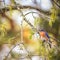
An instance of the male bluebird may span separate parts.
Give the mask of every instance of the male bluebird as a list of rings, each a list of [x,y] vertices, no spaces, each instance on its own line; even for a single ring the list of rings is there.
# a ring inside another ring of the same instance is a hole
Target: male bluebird
[[[51,47],[51,43],[50,38],[47,32],[43,30],[42,29],[39,33],[41,38],[42,41],[43,39],[43,42],[48,42],[50,47]]]

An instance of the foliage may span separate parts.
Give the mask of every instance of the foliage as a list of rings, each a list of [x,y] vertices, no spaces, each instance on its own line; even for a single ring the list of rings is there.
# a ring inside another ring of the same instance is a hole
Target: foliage
[[[55,21],[57,18],[57,9],[56,8],[52,8],[51,11],[50,19],[49,24],[52,28],[52,25]]]
[[[37,29],[38,26],[39,29],[43,29],[47,31],[49,35],[51,34],[53,38],[51,39],[56,42],[54,42],[54,43],[57,42],[57,44],[55,44],[55,46],[51,48],[50,48],[48,43],[45,42],[44,44],[40,38],[33,39],[34,33],[35,35],[35,30],[30,28],[31,27],[27,27],[27,29],[25,25],[23,28],[23,32],[22,37],[24,39],[22,39],[24,43],[24,48],[25,46],[26,50],[28,50],[29,57],[30,56],[35,55],[36,54],[40,56],[44,56],[43,57],[47,59],[45,60],[59,60],[60,58],[60,53],[59,55],[60,51],[59,48],[60,46],[60,42],[59,43],[58,41],[60,41],[60,13],[60,9],[58,8],[54,5],[51,9],[52,10],[48,11],[48,14],[49,20],[47,19],[48,18],[43,16],[46,16],[42,14],[43,17],[40,16],[39,17],[35,17],[34,20],[34,25],[35,26],[31,25],[30,21],[29,23],[26,18],[25,23],[27,20],[28,25],[30,25],[32,28],[32,26]],[[5,44],[10,44],[12,48],[13,44],[14,45],[16,45],[16,44],[21,42],[21,27],[19,26],[18,28],[20,28],[20,30],[16,32],[17,28],[16,28],[16,24],[15,26],[16,30],[13,29],[15,28],[11,28],[11,23],[8,21],[11,19],[7,19],[9,20],[6,20],[3,24],[1,19],[0,21],[0,46],[3,46]],[[9,60],[16,58],[16,59],[20,57],[20,55],[16,53],[12,52],[10,53],[11,55],[11,59]],[[12,17],[13,10],[14,11],[12,7],[13,6],[8,6],[7,9],[8,7],[7,11],[9,9],[10,16],[7,17],[11,17],[10,18]],[[3,17],[1,18],[5,17],[7,16],[5,16],[2,14],[1,14],[0,18]],[[13,5],[14,4],[15,4],[14,0],[11,0]],[[25,17],[22,13],[21,15],[23,15],[24,20],[25,18]],[[47,13],[45,12],[43,12],[45,14],[46,13],[47,16]],[[12,18],[13,22],[16,22],[13,20]],[[13,25],[16,23],[12,23]],[[23,10],[24,12],[24,9],[20,9]],[[18,6],[14,7],[17,8],[17,7]],[[4,15],[6,12],[4,13],[3,11]],[[59,46],[57,45],[58,43],[59,45]],[[10,50],[12,51],[14,49]],[[9,45],[8,47],[10,48]],[[17,10],[19,10],[18,8]],[[37,8],[36,10],[38,10]],[[57,41],[55,41],[56,39]],[[52,44],[53,46],[53,42]]]

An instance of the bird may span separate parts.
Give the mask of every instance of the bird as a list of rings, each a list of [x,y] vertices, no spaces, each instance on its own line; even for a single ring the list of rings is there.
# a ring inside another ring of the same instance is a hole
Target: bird
[[[46,31],[42,30],[40,30],[39,33],[40,37],[43,42],[44,44],[44,42],[48,42],[48,43],[51,49],[51,43],[53,42],[50,41],[50,37]]]

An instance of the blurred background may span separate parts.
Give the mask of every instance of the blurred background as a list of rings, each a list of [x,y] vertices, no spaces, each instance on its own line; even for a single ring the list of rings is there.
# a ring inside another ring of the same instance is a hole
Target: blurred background
[[[60,51],[60,1],[58,0],[0,0],[0,60],[59,60],[60,58],[60,53],[59,55]],[[41,40],[37,30],[41,30],[41,29],[45,30],[48,33],[50,37],[52,48],[49,47],[48,43],[43,43],[42,40]]]

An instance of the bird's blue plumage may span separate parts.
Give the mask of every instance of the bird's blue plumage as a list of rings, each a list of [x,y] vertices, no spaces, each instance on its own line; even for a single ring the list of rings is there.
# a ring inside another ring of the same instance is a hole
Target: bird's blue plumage
[[[46,31],[45,33],[48,38],[50,38],[50,37]]]

